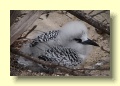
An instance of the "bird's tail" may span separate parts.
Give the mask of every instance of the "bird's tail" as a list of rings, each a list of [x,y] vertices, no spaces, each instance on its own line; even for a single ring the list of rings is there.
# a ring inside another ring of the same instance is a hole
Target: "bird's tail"
[[[21,56],[20,56],[17,61],[20,65],[22,65],[26,68],[31,70],[35,72],[40,72],[53,73],[54,71],[54,69],[50,68],[47,67],[41,64],[37,64]],[[32,51],[29,45],[31,44],[29,43],[25,43],[27,44],[23,44],[22,48],[19,50],[22,52],[29,55],[32,55]]]

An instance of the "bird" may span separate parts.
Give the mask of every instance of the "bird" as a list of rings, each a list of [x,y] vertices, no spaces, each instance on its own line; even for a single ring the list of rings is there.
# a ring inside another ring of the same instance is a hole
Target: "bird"
[[[46,32],[44,32],[37,37],[30,43],[25,44],[21,49],[22,52],[29,54],[33,56],[38,59],[45,60],[43,61],[48,61],[71,69],[78,69],[80,68],[82,64],[84,64],[87,58],[87,57],[91,51],[94,45],[95,46],[99,46],[99,45],[90,39],[89,40],[87,28],[85,24],[81,21],[71,21],[62,26],[59,30],[53,30]],[[39,71],[42,70],[48,70],[49,68],[41,64],[37,64],[33,62],[22,57],[21,56],[18,60],[18,63],[23,65],[27,67],[27,66],[31,66],[33,70],[34,69]]]

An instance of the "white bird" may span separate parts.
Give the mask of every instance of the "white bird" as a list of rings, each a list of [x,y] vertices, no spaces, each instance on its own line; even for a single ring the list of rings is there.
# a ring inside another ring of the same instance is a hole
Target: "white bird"
[[[61,26],[60,30],[56,30],[45,32],[41,34],[36,38],[34,39],[32,43],[29,43],[23,46],[24,47],[20,50],[25,53],[30,54],[35,57],[41,59],[45,61],[51,61],[53,63],[59,64],[58,63],[62,66],[64,66],[73,69],[79,69],[82,64],[84,63],[87,56],[90,52],[92,48],[92,46],[99,46],[98,44],[89,39],[89,38],[87,34],[87,28],[83,22],[81,21],[74,21],[66,24],[62,27]],[[18,63],[23,64],[25,66],[31,66],[35,68],[36,64],[31,61],[27,60],[22,57],[21,56],[18,60]],[[40,68],[42,67],[43,69],[43,66],[40,64],[36,65],[39,66]],[[46,67],[44,67],[44,68],[48,68]],[[39,68],[38,70],[40,70]]]

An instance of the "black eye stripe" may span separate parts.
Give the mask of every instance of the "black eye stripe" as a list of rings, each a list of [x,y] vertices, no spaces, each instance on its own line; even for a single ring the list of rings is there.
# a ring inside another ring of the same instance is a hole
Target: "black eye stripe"
[[[81,39],[75,38],[74,40],[78,42],[79,43],[83,42],[82,41]]]

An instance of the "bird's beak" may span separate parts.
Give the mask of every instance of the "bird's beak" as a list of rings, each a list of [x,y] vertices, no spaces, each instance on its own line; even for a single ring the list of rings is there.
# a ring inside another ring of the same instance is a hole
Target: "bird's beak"
[[[91,45],[100,47],[99,46],[99,45],[93,41],[89,39],[87,40],[82,42],[82,44]]]

